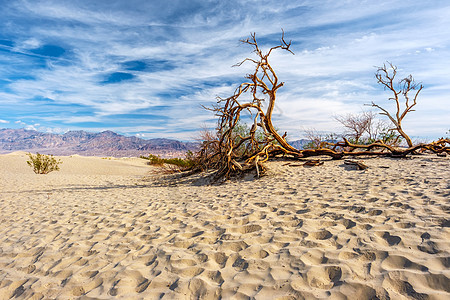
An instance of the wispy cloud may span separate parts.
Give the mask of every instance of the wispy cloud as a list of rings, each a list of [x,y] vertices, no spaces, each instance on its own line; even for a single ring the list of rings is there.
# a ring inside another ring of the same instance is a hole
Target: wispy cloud
[[[129,134],[143,134],[147,136],[189,139],[205,124],[214,128],[214,115],[200,107],[214,105],[216,96],[229,96],[251,68],[250,63],[238,68],[230,67],[251,54],[251,48],[238,44],[253,31],[264,48],[278,42],[282,27],[288,39],[292,39],[295,55],[277,52],[270,58],[285,86],[280,91],[274,118],[278,127],[294,138],[300,137],[302,128],[314,127],[323,131],[335,130],[337,125],[331,116],[368,109],[363,104],[372,102],[386,103],[389,96],[374,80],[375,67],[389,60],[399,66],[399,75],[413,74],[425,87],[416,110],[404,124],[410,135],[436,137],[443,134],[448,126],[450,86],[448,82],[450,66],[450,5],[440,0],[431,4],[420,1],[264,1],[174,1],[170,3],[138,0],[118,1],[31,1],[20,0],[6,3],[0,13],[0,18],[5,21],[0,26],[0,118],[11,123],[0,122],[10,127],[18,118],[25,123],[48,131],[52,128],[99,130],[110,129]]]

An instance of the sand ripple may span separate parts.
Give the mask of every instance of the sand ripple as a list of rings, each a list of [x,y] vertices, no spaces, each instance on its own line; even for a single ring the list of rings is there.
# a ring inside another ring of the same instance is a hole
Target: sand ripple
[[[450,159],[422,156],[409,160],[395,160],[376,158],[364,160],[370,168],[364,171],[348,170],[341,161],[330,161],[319,167],[309,168],[283,166],[284,162],[273,162],[270,167],[272,174],[256,181],[229,182],[220,186],[206,186],[184,183],[165,185],[151,177],[143,177],[149,169],[137,160],[106,160],[78,157],[65,159],[61,172],[38,177],[21,165],[27,159],[22,155],[0,157],[0,166],[12,165],[7,173],[5,167],[0,175],[0,299],[20,298],[25,299],[109,299],[113,297],[123,299],[302,299],[321,298],[344,299],[450,299],[450,232],[449,227]],[[82,163],[97,170],[83,174]]]

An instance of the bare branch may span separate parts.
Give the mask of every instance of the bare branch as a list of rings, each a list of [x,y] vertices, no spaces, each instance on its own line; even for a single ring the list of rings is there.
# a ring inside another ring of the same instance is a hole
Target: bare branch
[[[409,147],[413,146],[412,142],[408,135],[404,131],[402,127],[402,121],[408,113],[414,111],[412,108],[416,105],[417,97],[424,86],[415,83],[414,78],[410,75],[400,80],[397,86],[395,85],[394,81],[397,74],[397,67],[388,61],[388,67],[385,62],[382,67],[378,67],[375,76],[378,82],[386,89],[390,90],[393,94],[394,97],[388,99],[395,101],[396,107],[395,118],[385,109],[377,105],[372,102],[372,106],[378,108],[383,112],[379,114],[387,116],[395,126],[395,130],[405,139]],[[400,93],[404,98],[404,109],[400,108],[402,107],[399,97]],[[412,103],[410,103],[410,93],[417,90],[414,95]]]
[[[286,139],[286,133],[280,135],[273,125],[272,118],[278,89],[284,85],[279,79],[270,63],[269,58],[272,51],[279,49],[290,52],[291,42],[286,41],[283,29],[279,45],[272,47],[265,53],[259,48],[255,32],[241,42],[251,46],[256,57],[245,59],[235,66],[239,66],[246,62],[254,63],[254,71],[245,77],[249,80],[240,84],[231,96],[224,98],[217,97],[217,104],[207,109],[214,112],[218,118],[215,134],[204,132],[202,146],[196,157],[197,161],[196,167],[199,171],[211,168],[216,170],[216,179],[225,178],[252,170],[256,170],[257,176],[263,175],[265,169],[264,162],[277,155],[285,155],[295,159],[313,156],[326,155],[338,160],[347,156],[370,155],[381,156],[404,157],[420,148],[438,153],[445,152],[450,153],[449,139],[441,140],[428,144],[421,144],[413,147],[409,138],[403,131],[401,123],[407,113],[411,112],[416,104],[418,95],[423,87],[415,82],[411,75],[403,79],[396,85],[397,67],[389,62],[378,68],[375,76],[379,84],[392,93],[390,100],[395,101],[397,110],[394,114],[372,102],[370,106],[375,107],[396,126],[388,131],[385,126],[379,128],[380,123],[374,123],[374,113],[365,112],[361,115],[350,115],[335,118],[350,131],[349,136],[354,140],[350,141],[344,137],[342,141],[336,142],[336,137],[318,137],[316,132],[311,131],[309,135],[314,143],[314,149],[296,149],[289,144]],[[409,148],[403,149],[396,147],[400,135],[407,140]],[[241,122],[242,117],[247,118],[252,121],[250,127]],[[368,142],[360,143],[364,135],[368,135]],[[405,100],[402,110],[400,100],[402,95]],[[399,135],[392,135],[392,131],[396,131]],[[247,94],[251,99],[243,97]]]

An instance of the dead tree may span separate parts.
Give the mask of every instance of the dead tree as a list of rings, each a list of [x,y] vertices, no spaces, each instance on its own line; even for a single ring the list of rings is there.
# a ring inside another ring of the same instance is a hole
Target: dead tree
[[[265,169],[263,163],[272,157],[280,155],[288,156],[294,159],[325,155],[337,160],[347,156],[357,156],[362,155],[403,157],[419,149],[428,150],[437,153],[450,153],[450,140],[445,138],[429,144],[422,144],[403,149],[387,144],[382,140],[378,140],[368,145],[363,145],[351,143],[345,138],[340,142],[336,143],[322,142],[318,149],[308,149],[300,150],[293,147],[285,140],[286,134],[280,135],[274,127],[272,121],[272,115],[275,104],[277,91],[285,84],[279,80],[269,61],[269,57],[272,52],[279,49],[293,54],[290,48],[292,42],[286,42],[283,32],[279,45],[271,48],[266,52],[262,51],[257,42],[255,33],[241,42],[252,47],[256,58],[246,58],[235,66],[239,66],[246,62],[254,64],[254,72],[246,76],[247,81],[238,86],[232,96],[225,98],[217,97],[217,104],[211,108],[205,108],[214,112],[218,118],[216,134],[207,136],[195,158],[195,164],[191,172],[209,169],[215,169],[215,179],[228,178],[255,169],[258,177]],[[394,99],[397,104],[397,111],[396,118],[392,117],[389,112],[375,104],[371,104],[382,110],[397,127],[392,130],[397,130],[410,143],[410,139],[402,130],[401,121],[416,103],[417,96],[422,88],[421,84],[413,98],[413,102],[409,104],[409,92],[418,88],[411,76],[401,80],[402,87],[398,92],[395,88],[393,83],[397,69],[391,64],[393,75],[389,73],[387,67],[380,68],[377,78],[387,88],[394,92]],[[252,122],[250,129],[246,131],[239,131],[239,122],[242,115],[246,115]],[[399,98],[400,93],[406,98],[406,109],[401,113]],[[249,95],[251,100],[245,100],[244,95]]]
[[[383,85],[385,89],[390,90],[394,96],[388,99],[395,101],[396,111],[394,116],[390,114],[387,110],[372,102],[371,106],[378,108],[383,112],[379,113],[387,116],[394,125],[395,127],[391,129],[397,131],[406,141],[409,147],[414,146],[409,136],[404,131],[402,127],[402,121],[408,113],[414,111],[412,108],[416,105],[417,98],[420,92],[423,88],[422,84],[415,83],[414,78],[410,75],[400,80],[397,86],[394,83],[397,72],[397,67],[389,62],[381,67],[379,67],[375,76],[379,84]],[[400,94],[405,98],[403,109],[400,100]],[[412,95],[412,100],[410,99]]]
[[[364,133],[369,133],[369,139],[371,138],[373,125],[374,121],[374,114],[371,112],[367,112],[365,111],[359,114],[349,114],[341,116],[335,116],[334,119],[343,125],[349,132],[349,136],[357,143],[359,142]]]
[[[344,136],[351,139],[355,144],[367,144],[380,141],[392,146],[398,146],[401,141],[401,137],[395,130],[390,130],[387,121],[376,119],[376,113],[371,111],[363,111],[360,113],[356,114],[338,115],[333,118],[338,121],[345,128],[346,132]]]
[[[269,57],[272,52],[278,49],[294,54],[290,49],[291,43],[286,41],[283,32],[279,45],[271,48],[265,53],[258,45],[255,33],[240,42],[250,45],[257,58],[247,58],[234,66],[239,66],[246,62],[254,64],[254,72],[246,76],[247,82],[242,83],[235,91],[233,95],[227,98],[217,98],[217,104],[211,110],[218,116],[217,139],[206,143],[201,151],[207,151],[207,149],[216,149],[217,151],[209,155],[200,154],[201,165],[212,167],[218,170],[217,177],[228,177],[233,174],[240,173],[256,168],[258,174],[265,169],[262,164],[275,152],[289,154],[294,156],[299,155],[300,151],[291,146],[286,140],[284,135],[280,135],[273,126],[272,117],[277,92],[284,84],[278,78],[269,61]],[[236,128],[243,113],[253,120],[249,132],[244,136],[238,134],[236,137]],[[250,101],[241,100],[244,95],[250,95]],[[263,138],[257,138],[257,130],[263,133]],[[243,144],[245,150],[241,151]]]

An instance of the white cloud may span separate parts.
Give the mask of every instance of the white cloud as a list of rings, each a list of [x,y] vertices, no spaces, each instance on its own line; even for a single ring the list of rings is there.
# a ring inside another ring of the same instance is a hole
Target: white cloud
[[[37,128],[34,126],[32,125],[28,125],[24,127],[26,130],[32,130],[37,131]]]
[[[3,124],[8,124],[9,122],[10,121],[0,119],[0,123]]]
[[[16,48],[20,50],[24,50],[35,49],[41,46],[42,44],[43,43],[39,40],[35,38],[29,38],[31,39],[27,39],[20,42],[16,45]]]
[[[450,6],[438,3],[433,6],[419,1],[309,1],[294,2],[290,1],[256,3],[245,1],[228,1],[211,5],[202,1],[179,1],[170,5],[152,1],[117,2],[114,7],[107,1],[83,1],[73,2],[47,1],[20,1],[6,7],[4,19],[10,19],[22,26],[10,26],[8,30],[18,35],[14,49],[24,52],[52,42],[67,49],[68,58],[47,59],[44,66],[36,67],[34,59],[13,57],[20,65],[25,64],[28,76],[9,79],[14,72],[23,74],[23,68],[17,70],[0,56],[0,65],[6,66],[0,75],[8,81],[6,89],[0,89],[0,102],[5,108],[13,105],[47,109],[45,114],[32,115],[43,127],[54,128],[91,122],[100,124],[112,116],[138,113],[145,114],[156,114],[167,119],[164,123],[149,121],[138,129],[135,124],[130,127],[114,125],[114,130],[125,132],[158,132],[162,135],[185,137],[204,123],[213,124],[213,116],[199,106],[215,104],[215,96],[229,97],[247,72],[251,72],[251,63],[235,69],[230,67],[251,54],[251,47],[239,45],[238,40],[255,31],[263,47],[278,42],[281,26],[285,30],[287,40],[293,39],[293,55],[279,51],[273,53],[271,60],[280,78],[286,85],[279,90],[275,118],[278,127],[294,135],[303,127],[315,126],[322,130],[335,126],[332,115],[360,111],[365,103],[386,101],[386,94],[374,79],[375,66],[389,60],[396,64],[403,75],[412,74],[426,86],[419,100],[427,103],[420,107],[425,112],[414,114],[418,121],[407,124],[413,134],[429,136],[432,130],[439,131],[447,126],[445,118],[427,126],[423,120],[450,114],[448,102],[450,59]],[[134,75],[134,80],[111,84],[101,83],[110,73],[125,71]],[[124,70],[122,63],[134,60],[149,62],[149,70],[141,71]],[[150,64],[160,61],[161,67]],[[191,5],[196,9],[185,9]],[[26,118],[21,114],[17,118]]]

